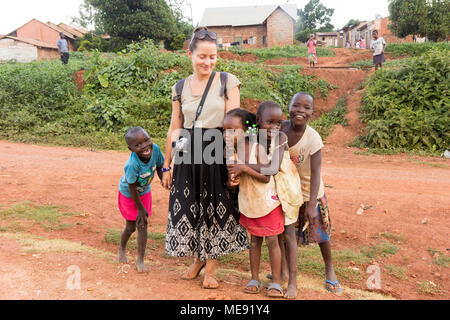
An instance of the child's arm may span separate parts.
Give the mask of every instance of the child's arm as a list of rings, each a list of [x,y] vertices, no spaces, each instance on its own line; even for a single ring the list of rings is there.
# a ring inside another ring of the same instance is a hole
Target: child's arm
[[[287,137],[284,133],[280,131],[279,141],[279,145],[275,149],[275,151],[270,162],[261,159],[268,159],[262,146],[259,150],[259,156],[262,161],[258,161],[258,164],[249,164],[250,168],[251,168],[259,173],[263,173],[268,176],[272,176],[276,175],[279,171],[282,163],[284,153],[288,147],[287,142],[288,141]]]
[[[322,162],[321,149],[312,155],[310,160],[311,162],[311,169],[310,192],[310,199],[307,205],[306,210],[306,214],[308,219],[311,225],[313,223],[312,218],[316,216],[317,198],[320,186],[321,168],[321,160]]]
[[[147,211],[144,207],[140,199],[139,193],[137,190],[136,182],[135,184],[128,184],[129,188],[132,198],[136,205],[138,211],[138,215],[136,220],[136,224],[138,228],[143,229],[147,226],[147,216],[148,212]]]
[[[240,164],[232,164],[234,165],[229,165],[229,170],[232,172],[239,172],[239,174],[244,173],[245,173],[251,176],[257,180],[263,183],[268,183],[270,180],[270,176],[266,176],[258,172],[250,167],[250,165]]]
[[[160,168],[156,168],[156,171],[159,178],[161,182],[163,181],[162,178],[163,173],[162,171],[162,167],[158,167]]]

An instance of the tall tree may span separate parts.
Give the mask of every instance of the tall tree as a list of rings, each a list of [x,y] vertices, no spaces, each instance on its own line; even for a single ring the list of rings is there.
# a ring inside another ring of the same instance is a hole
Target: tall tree
[[[425,36],[435,41],[444,40],[450,33],[450,0],[390,0],[389,8],[391,24],[389,28],[396,36],[401,37],[414,34]]]
[[[427,18],[427,7],[426,0],[389,0],[389,10],[391,23],[389,27],[394,34],[399,37],[404,37],[408,35],[415,34],[424,36],[426,33],[425,26],[425,22]]]
[[[308,38],[310,33],[318,32],[324,32],[331,31],[335,28],[331,23],[331,18],[333,15],[335,9],[326,7],[318,0],[310,0],[303,9],[298,10],[299,19],[297,24],[297,28],[296,39],[300,41],[305,42]]]
[[[101,25],[104,32],[109,34],[114,47],[118,49],[133,41],[137,41],[143,38],[148,38],[152,39],[156,42],[165,41],[174,37],[178,34],[178,24],[173,12],[165,0],[86,0],[85,3],[89,5],[94,9],[95,21]]]

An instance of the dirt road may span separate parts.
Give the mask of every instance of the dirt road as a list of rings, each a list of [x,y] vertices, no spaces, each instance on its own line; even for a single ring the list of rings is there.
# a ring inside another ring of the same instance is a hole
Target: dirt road
[[[101,299],[209,299],[252,299],[265,297],[243,295],[241,290],[246,281],[227,271],[221,281],[221,289],[215,292],[201,290],[199,279],[189,283],[178,279],[188,260],[164,258],[161,249],[149,252],[150,275],[140,275],[130,268],[113,263],[117,247],[105,242],[105,229],[123,227],[123,222],[116,205],[117,183],[128,154],[119,152],[96,152],[79,149],[30,145],[0,141],[0,203],[6,207],[25,201],[30,201],[36,204],[65,206],[69,210],[88,214],[81,217],[71,217],[75,227],[63,230],[48,231],[36,226],[26,229],[27,234],[39,235],[47,239],[63,239],[87,248],[76,250],[47,250],[26,252],[26,242],[21,233],[0,233],[0,281],[4,284],[0,289],[0,298]],[[449,210],[448,191],[450,187],[450,169],[431,166],[435,164],[446,166],[449,161],[404,156],[369,156],[355,155],[353,149],[332,145],[325,145],[323,171],[333,219],[333,249],[357,248],[379,242],[375,237],[384,231],[405,237],[399,251],[383,263],[403,266],[407,271],[408,281],[402,281],[383,273],[384,292],[399,298],[448,298],[448,268],[439,268],[432,263],[433,258],[427,250],[431,248],[447,254],[449,246]],[[150,230],[164,232],[168,207],[168,193],[155,181],[152,192],[154,201]],[[350,289],[365,289],[362,284],[352,285],[345,289],[350,293],[337,297],[324,291],[305,275],[303,283],[314,283],[301,289],[298,299],[343,299],[363,297],[363,292]],[[67,290],[66,285],[68,277],[67,268],[72,265],[79,266],[81,273],[81,290]],[[419,282],[431,281],[441,288],[443,295],[433,296],[420,295],[416,290]],[[362,215],[355,214],[361,203],[373,206]],[[100,253],[88,251],[87,247],[101,250],[106,259]],[[11,223],[4,220],[1,225]],[[428,223],[421,223],[425,217]]]
[[[220,260],[217,274],[221,289],[210,291],[201,288],[201,277],[193,281],[184,281],[179,278],[191,260],[171,258],[164,255],[164,237],[168,208],[168,194],[155,178],[152,186],[153,210],[149,230],[155,236],[149,240],[146,258],[150,273],[146,275],[137,274],[131,265],[119,265],[116,261],[117,245],[105,240],[112,229],[119,233],[125,224],[117,208],[117,185],[129,153],[22,144],[0,141],[0,284],[0,299],[265,299],[264,294],[247,296],[241,291],[249,279],[249,262],[246,256],[235,257],[236,261]],[[323,279],[305,266],[298,278],[299,292],[298,299],[448,299],[450,290],[448,261],[449,263],[450,204],[448,193],[450,189],[450,161],[441,159],[404,155],[385,156],[375,155],[362,155],[360,150],[346,146],[361,130],[358,113],[362,92],[357,89],[367,75],[364,71],[344,69],[330,70],[305,68],[301,72],[323,78],[339,88],[330,92],[327,100],[318,100],[315,105],[320,113],[332,109],[340,97],[348,96],[348,127],[336,126],[326,141],[323,153],[323,177],[330,206],[333,230],[332,245],[336,259],[340,257],[340,274],[356,273],[358,277],[340,278],[344,288],[343,294],[337,296],[324,291]],[[388,243],[393,252],[375,254],[369,263],[379,267],[381,274],[381,291],[367,291],[367,264],[361,265],[354,261],[363,248],[375,248],[382,243]],[[24,215],[37,205],[38,210],[52,210],[43,205],[57,206],[64,214],[60,218],[63,223],[50,226]],[[349,50],[336,50],[338,56],[321,60],[327,64],[347,64],[367,56],[367,51],[356,56]],[[284,59],[283,63],[306,63],[302,57],[297,62],[293,59]],[[361,214],[356,213],[361,204],[368,209]],[[16,206],[26,201],[30,202],[24,210]],[[267,263],[262,266],[262,274],[269,271]],[[129,259],[133,262],[135,251],[130,250]],[[4,214],[8,208],[13,208],[14,214]],[[258,101],[251,101],[248,106],[257,105]]]

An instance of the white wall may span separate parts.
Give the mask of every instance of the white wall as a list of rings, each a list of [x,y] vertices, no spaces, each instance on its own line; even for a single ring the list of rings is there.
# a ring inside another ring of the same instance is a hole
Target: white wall
[[[32,61],[37,60],[38,56],[38,52],[37,47],[32,45],[19,42],[15,41],[16,40],[6,38],[0,40],[0,61],[16,60],[19,62],[28,62]]]

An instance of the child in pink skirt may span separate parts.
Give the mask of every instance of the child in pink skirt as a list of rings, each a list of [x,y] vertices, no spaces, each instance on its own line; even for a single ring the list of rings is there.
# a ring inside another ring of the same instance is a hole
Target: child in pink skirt
[[[120,180],[118,196],[118,203],[119,209],[126,222],[126,226],[122,233],[118,256],[120,263],[127,263],[126,250],[126,246],[130,237],[137,227],[138,231],[137,244],[138,242],[138,257],[136,263],[136,268],[138,272],[149,272],[144,263],[144,257],[147,239],[147,220],[151,213],[152,198],[151,193],[151,182],[153,179],[156,171],[161,181],[163,168],[164,158],[159,146],[153,143],[147,132],[142,127],[133,127],[128,130],[125,136],[126,141],[129,149],[132,153],[126,163],[124,169],[124,174]]]
[[[228,185],[231,188],[239,186],[238,202],[241,214],[239,222],[244,226],[251,235],[250,263],[252,278],[243,292],[250,294],[258,294],[262,288],[262,284],[259,280],[259,272],[262,242],[265,238],[268,249],[273,277],[272,282],[267,289],[267,296],[279,298],[283,297],[283,291],[280,285],[281,259],[281,253],[277,237],[284,232],[284,224],[282,207],[277,195],[273,176],[266,176],[252,169],[249,164],[267,163],[267,155],[261,145],[249,137],[253,132],[256,121],[256,115],[242,109],[234,109],[225,116],[224,122],[225,136],[234,132],[241,132],[246,134],[236,134],[233,143],[228,137],[227,146],[231,143],[235,146],[234,163],[227,163],[230,175]]]

